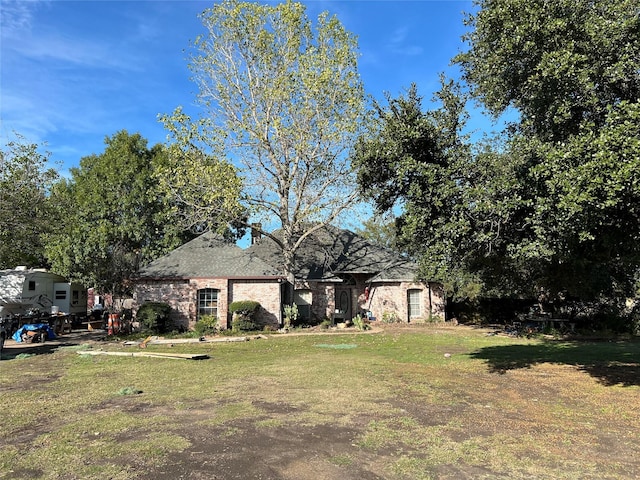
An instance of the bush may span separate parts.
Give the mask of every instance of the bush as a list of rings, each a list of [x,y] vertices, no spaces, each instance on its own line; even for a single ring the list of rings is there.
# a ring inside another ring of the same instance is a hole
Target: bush
[[[202,315],[199,319],[194,325],[194,329],[198,337],[215,334],[218,329],[218,318],[212,315]]]
[[[242,315],[240,315],[235,317],[232,321],[232,331],[237,332],[242,332],[255,331],[259,329],[257,324],[254,320],[249,317]]]
[[[287,329],[291,327],[296,324],[299,315],[297,306],[294,302],[294,304],[284,306],[284,327]]]
[[[319,324],[320,328],[320,329],[325,330],[330,328],[333,326],[333,322],[330,318],[326,318]]]
[[[259,302],[255,301],[247,300],[242,301],[238,301],[232,302],[229,306],[229,310],[232,314],[236,314],[253,317],[257,311],[261,306]]]
[[[358,315],[351,319],[354,325],[354,327],[358,330],[367,330],[371,328],[367,319],[359,315]]]
[[[245,300],[233,302],[229,305],[229,311],[233,314],[232,327],[232,331],[239,332],[254,331],[260,329],[255,319],[255,315],[261,306],[258,301]]]
[[[163,333],[167,328],[169,323],[170,313],[172,309],[170,305],[160,302],[147,302],[140,306],[137,312],[136,317],[142,328],[147,330],[151,330],[158,333]]]
[[[399,323],[400,319],[397,313],[393,312],[385,311],[382,316],[382,317],[381,321],[386,324],[395,323]]]

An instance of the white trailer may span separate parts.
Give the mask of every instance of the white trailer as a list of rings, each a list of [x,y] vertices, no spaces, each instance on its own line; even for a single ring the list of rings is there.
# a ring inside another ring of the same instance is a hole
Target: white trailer
[[[87,313],[87,290],[78,284],[68,282],[64,277],[47,271],[43,269],[28,269],[24,267],[18,267],[12,270],[0,270],[0,316],[5,317],[11,315],[25,315],[36,310],[45,314],[57,313],[64,314],[74,317],[84,317]]]

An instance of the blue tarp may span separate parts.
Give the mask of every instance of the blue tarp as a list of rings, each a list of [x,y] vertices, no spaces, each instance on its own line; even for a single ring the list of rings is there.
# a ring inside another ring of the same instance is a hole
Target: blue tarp
[[[51,340],[56,338],[55,334],[48,324],[41,323],[39,324],[28,324],[24,325],[16,331],[12,337],[16,342],[22,342],[22,335],[25,331],[29,331],[44,330],[47,332],[47,339]]]

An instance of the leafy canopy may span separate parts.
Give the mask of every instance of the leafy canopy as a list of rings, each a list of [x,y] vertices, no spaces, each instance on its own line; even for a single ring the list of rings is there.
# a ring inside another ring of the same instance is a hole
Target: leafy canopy
[[[0,152],[0,269],[14,268],[19,265],[38,267],[47,266],[44,254],[44,238],[57,224],[52,203],[49,198],[51,188],[58,178],[57,170],[49,167],[49,153],[42,153],[39,145],[30,143],[22,135],[16,135],[16,139],[8,142]]]
[[[613,297],[632,294],[640,260],[638,245],[640,231],[638,179],[640,175],[640,141],[638,116],[640,97],[640,13],[636,1],[572,0],[480,0],[478,13],[466,19],[472,30],[465,37],[471,48],[454,59],[460,66],[472,99],[479,101],[496,117],[512,108],[520,115],[500,137],[471,143],[460,133],[466,99],[459,89],[443,88],[438,94],[442,107],[424,113],[415,88],[375,111],[376,118],[356,150],[360,187],[371,195],[381,212],[400,205],[399,237],[420,260],[423,277],[447,281],[452,291],[462,297],[506,295],[593,299],[603,295]]]
[[[273,5],[225,0],[204,12],[201,17],[207,33],[194,41],[194,52],[189,65],[199,89],[197,100],[203,111],[201,118],[193,121],[179,109],[171,116],[163,116],[163,122],[174,132],[182,132],[177,137],[182,148],[192,145],[216,158],[230,158],[238,167],[243,183],[243,204],[252,220],[264,225],[281,227],[283,235],[272,239],[282,247],[285,260],[284,271],[291,272],[294,250],[310,231],[336,219],[355,199],[352,170],[346,154],[353,145],[364,114],[364,92],[357,70],[357,44],[354,36],[345,30],[336,18],[323,12],[314,24],[307,18],[304,4],[291,2]],[[197,169],[199,162],[195,162],[186,169]]]
[[[58,183],[51,198],[57,203],[61,216],[65,218],[64,227],[48,239],[47,254],[54,270],[69,278],[97,288],[106,293],[126,294],[130,288],[129,279],[137,270],[140,265],[175,247],[188,238],[172,219],[171,212],[158,195],[154,172],[166,162],[166,153],[161,145],[148,149],[147,141],[138,134],[130,134],[123,130],[105,139],[105,152],[81,158],[79,167],[71,169],[71,180]]]

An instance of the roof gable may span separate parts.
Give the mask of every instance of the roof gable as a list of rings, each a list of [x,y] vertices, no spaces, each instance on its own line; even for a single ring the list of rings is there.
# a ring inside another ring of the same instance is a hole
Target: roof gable
[[[186,243],[164,256],[157,259],[141,269],[138,275],[141,278],[208,278],[255,277],[277,276],[277,271],[258,257],[228,241],[213,232],[207,232]]]
[[[373,244],[361,236],[348,230],[340,229],[330,226],[326,226],[309,235],[302,243],[295,254],[295,275],[297,279],[320,280],[338,280],[342,274],[364,274],[372,276],[372,280],[377,281],[391,280],[395,281],[402,280],[413,281],[417,270],[415,263],[390,250]],[[270,263],[275,268],[282,270],[282,256],[279,248],[272,239],[265,237],[248,249],[266,262]],[[279,232],[273,233],[278,236]]]

